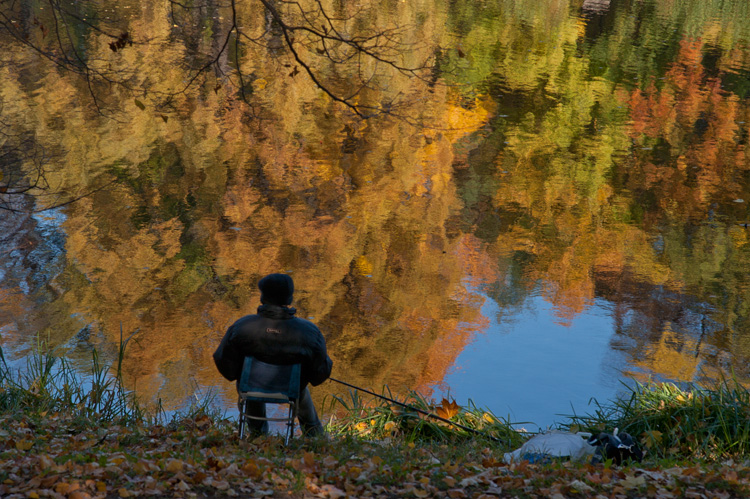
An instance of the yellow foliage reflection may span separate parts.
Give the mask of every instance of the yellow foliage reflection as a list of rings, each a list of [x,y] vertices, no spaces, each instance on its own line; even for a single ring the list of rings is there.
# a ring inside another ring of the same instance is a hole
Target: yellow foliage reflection
[[[1,147],[16,137],[33,137],[19,164],[28,173],[38,168],[42,150],[50,192],[35,200],[40,208],[58,202],[57,194],[83,198],[65,207],[55,227],[27,226],[61,242],[59,254],[36,240],[10,242],[44,253],[60,268],[46,277],[28,261],[18,264],[0,289],[2,342],[21,345],[38,331],[70,349],[95,347],[112,352],[122,331],[139,331],[128,352],[126,379],[145,393],[157,393],[174,406],[197,386],[222,385],[210,356],[227,326],[258,305],[257,279],[270,272],[287,271],[296,279],[298,314],[315,319],[326,335],[339,378],[372,387],[429,389],[440,384],[457,355],[489,322],[479,311],[486,298],[497,301],[503,312],[515,310],[536,292],[552,303],[559,323],[569,325],[598,298],[614,303],[618,334],[632,341],[634,370],[693,380],[701,363],[719,373],[721,361],[700,353],[697,345],[663,324],[688,318],[697,310],[718,324],[702,340],[746,367],[747,246],[750,109],[742,77],[748,70],[748,49],[738,44],[747,30],[733,4],[717,14],[707,5],[690,14],[692,23],[659,45],[662,25],[639,10],[650,6],[675,25],[687,16],[683,6],[649,1],[580,14],[580,1],[423,2],[322,4],[348,20],[351,33],[368,30],[356,13],[369,10],[372,24],[388,29],[402,62],[438,61],[432,75],[409,78],[372,60],[341,65],[320,58],[322,48],[310,42],[299,49],[313,61],[324,82],[362,106],[392,112],[361,118],[317,87],[277,45],[260,2],[237,2],[245,33],[266,41],[218,59],[209,76],[190,86],[193,59],[226,38],[229,16],[223,7],[200,23],[174,22],[167,4],[128,1],[116,6],[120,29],[140,42],[114,51],[104,33],[83,27],[78,35],[92,69],[122,76],[129,84],[91,89],[86,79],[48,64],[19,40],[8,39],[9,64],[0,65]],[[248,78],[242,86],[231,77],[239,67]],[[35,31],[29,36],[47,48],[51,42]],[[363,76],[373,81],[365,90],[356,86]],[[597,24],[592,15],[612,16]]]

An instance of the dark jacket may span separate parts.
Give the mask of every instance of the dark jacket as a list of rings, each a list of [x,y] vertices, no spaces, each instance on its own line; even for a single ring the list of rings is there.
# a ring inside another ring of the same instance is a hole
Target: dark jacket
[[[301,363],[301,388],[305,387],[309,383],[316,386],[327,380],[331,373],[332,361],[327,354],[325,339],[316,325],[309,321],[295,317],[296,309],[267,304],[259,306],[257,314],[245,316],[230,326],[214,354],[214,360],[219,371],[227,380],[234,381],[240,377],[245,356],[253,356],[261,361],[274,364],[290,364]]]

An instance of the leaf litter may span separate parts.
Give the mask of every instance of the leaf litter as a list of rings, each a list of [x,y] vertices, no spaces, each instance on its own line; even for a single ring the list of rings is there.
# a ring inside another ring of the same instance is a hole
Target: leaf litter
[[[502,456],[532,436],[515,430],[509,422],[471,404],[467,409],[445,398],[438,406],[415,394],[409,405],[394,408],[362,401],[351,393],[351,400],[336,396],[340,417],[331,416],[329,438],[294,438],[288,447],[278,435],[239,441],[235,422],[195,409],[168,422],[147,416],[138,406],[136,397],[125,389],[120,377],[125,341],[121,343],[115,377],[106,376],[110,368],[99,364],[94,352],[93,382],[89,389],[78,382],[70,365],[47,354],[32,355],[26,374],[12,375],[0,351],[0,497],[29,498],[228,497],[437,497],[490,499],[495,497],[596,498],[725,498],[750,496],[750,463],[747,459],[750,436],[750,391],[727,383],[714,390],[695,391],[696,396],[670,385],[638,388],[630,399],[589,416],[573,418],[568,430],[584,428],[604,430],[610,426],[628,429],[648,451],[642,463],[580,463],[558,460],[505,463]],[[445,422],[433,423],[422,415],[429,411],[477,430],[472,434]]]
[[[545,464],[531,464],[526,461],[510,464],[500,461],[504,450],[481,440],[453,445],[443,442],[409,442],[405,440],[369,441],[350,436],[305,439],[297,436],[287,448],[279,437],[271,436],[239,441],[233,421],[213,419],[201,414],[165,425],[135,425],[99,424],[83,429],[79,419],[67,414],[30,415],[0,415],[0,496],[10,498],[115,498],[168,496],[189,498],[206,497],[445,497],[454,498],[536,497],[655,498],[688,497],[732,498],[750,496],[750,464],[746,462],[645,462],[617,467],[607,463],[597,465],[557,461]]]

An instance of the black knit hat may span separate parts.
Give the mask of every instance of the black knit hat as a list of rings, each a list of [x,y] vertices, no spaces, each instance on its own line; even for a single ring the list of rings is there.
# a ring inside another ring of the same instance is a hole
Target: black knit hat
[[[291,305],[294,291],[294,284],[292,278],[285,274],[276,273],[267,275],[259,281],[258,286],[261,292],[261,303],[281,306],[286,306]]]

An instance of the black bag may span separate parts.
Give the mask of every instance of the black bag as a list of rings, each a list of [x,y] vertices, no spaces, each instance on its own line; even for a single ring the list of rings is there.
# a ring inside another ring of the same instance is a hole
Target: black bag
[[[615,430],[613,434],[607,433],[600,433],[597,435],[592,435],[587,442],[597,448],[592,462],[599,463],[607,460],[611,460],[616,464],[620,464],[627,459],[639,462],[643,459],[643,452],[640,447],[632,436],[625,432],[619,433]]]

